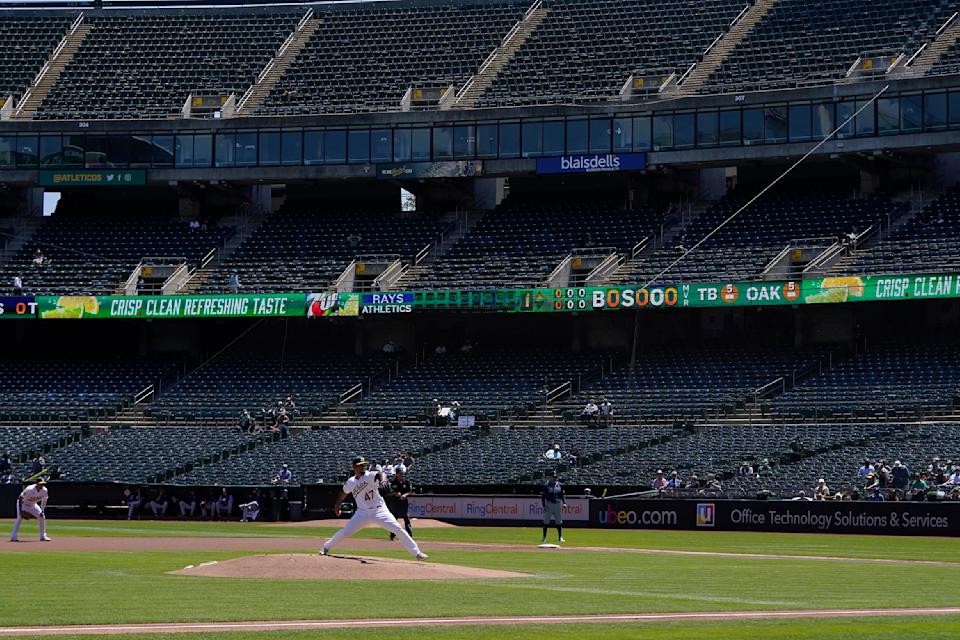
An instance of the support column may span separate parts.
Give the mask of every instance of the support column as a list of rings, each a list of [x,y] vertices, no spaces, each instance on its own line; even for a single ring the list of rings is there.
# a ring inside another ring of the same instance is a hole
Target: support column
[[[477,178],[473,180],[474,205],[477,209],[484,210],[492,210],[501,203],[505,195],[505,185],[506,183],[504,178]]]
[[[24,215],[31,217],[43,217],[44,195],[44,190],[42,187],[32,188],[28,187],[23,189],[24,195],[23,199],[24,205]]]
[[[727,168],[723,167],[717,168],[704,168],[699,171],[699,194],[702,200],[717,201],[727,193]]]
[[[272,189],[271,185],[264,185],[258,184],[250,186],[250,199],[251,211],[256,215],[268,214],[272,212]]]

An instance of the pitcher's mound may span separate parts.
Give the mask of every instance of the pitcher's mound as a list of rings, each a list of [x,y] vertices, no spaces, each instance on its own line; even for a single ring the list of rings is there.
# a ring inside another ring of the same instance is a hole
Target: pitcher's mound
[[[334,554],[330,556],[299,554],[262,554],[193,566],[169,573],[177,575],[234,578],[308,580],[430,580],[475,579],[529,577],[529,574],[476,568],[430,562]]]

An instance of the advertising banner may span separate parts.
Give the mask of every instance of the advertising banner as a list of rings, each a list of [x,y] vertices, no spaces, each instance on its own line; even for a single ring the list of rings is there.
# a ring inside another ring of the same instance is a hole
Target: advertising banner
[[[804,281],[804,304],[876,301],[919,299],[953,298],[960,297],[960,274],[903,274],[901,275],[869,276],[838,276]]]
[[[646,153],[621,153],[619,154],[592,154],[543,157],[536,159],[536,174],[577,173],[610,172],[632,170],[642,170],[646,168]]]
[[[655,529],[676,529],[740,531],[877,534],[889,535],[960,536],[960,503],[917,502],[750,501],[705,499],[700,501],[694,500],[596,500],[591,502],[590,525],[600,528]]]
[[[393,180],[404,179],[472,177],[482,175],[482,161],[438,161],[434,162],[420,162],[381,164],[376,165],[376,175],[378,179],[388,179]]]
[[[146,184],[146,171],[141,169],[129,169],[125,170],[39,170],[39,186],[142,186]]]
[[[465,496],[421,495],[410,497],[409,513],[410,517],[453,520],[542,522],[543,512],[540,498],[533,496],[483,496],[475,495]],[[563,516],[565,520],[577,522],[587,522],[589,518],[589,501],[581,498],[572,498],[567,500],[567,507]]]
[[[160,296],[37,296],[37,307],[41,319],[133,318],[153,319],[176,318],[303,316],[305,312],[305,295],[301,293],[284,294]]]
[[[35,318],[37,313],[37,303],[33,297],[28,297],[18,296],[16,297],[0,297],[0,319],[18,319]]]

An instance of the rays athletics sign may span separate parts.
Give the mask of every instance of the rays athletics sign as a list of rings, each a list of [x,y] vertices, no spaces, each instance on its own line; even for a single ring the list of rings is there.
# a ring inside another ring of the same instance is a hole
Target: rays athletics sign
[[[624,153],[622,154],[600,154],[560,156],[537,158],[536,170],[537,174],[576,173],[609,172],[635,170],[642,170],[646,168],[646,153]]]

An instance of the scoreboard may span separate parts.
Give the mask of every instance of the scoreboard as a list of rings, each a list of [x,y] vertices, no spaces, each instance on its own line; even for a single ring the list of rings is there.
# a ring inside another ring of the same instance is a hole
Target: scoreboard
[[[35,318],[37,313],[37,304],[34,297],[0,297],[0,319]]]

